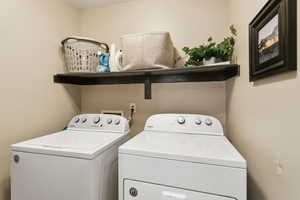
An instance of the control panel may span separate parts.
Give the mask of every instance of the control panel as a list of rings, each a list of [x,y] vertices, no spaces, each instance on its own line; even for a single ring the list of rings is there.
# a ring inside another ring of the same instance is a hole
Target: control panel
[[[68,126],[68,130],[80,130],[84,129],[85,130],[102,131],[111,132],[128,133],[129,131],[129,124],[127,119],[121,116],[108,114],[83,114],[73,117]]]
[[[222,125],[220,121],[214,117],[206,115],[188,114],[157,114],[159,115],[154,115],[149,118],[146,122],[145,129],[143,130],[148,131],[169,132],[182,133],[199,134],[220,135],[224,135]]]

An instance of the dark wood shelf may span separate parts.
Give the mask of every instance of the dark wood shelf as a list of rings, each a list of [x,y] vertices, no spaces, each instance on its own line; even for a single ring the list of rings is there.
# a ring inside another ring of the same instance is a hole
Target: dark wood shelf
[[[116,84],[134,84],[141,83],[145,84],[145,99],[151,99],[151,83],[165,83],[188,82],[199,82],[220,81],[224,81],[239,74],[239,65],[233,64],[228,65],[220,65],[200,67],[191,67],[171,69],[167,69],[135,71],[120,72],[100,73],[70,73],[58,74],[54,75],[54,82],[58,83],[80,85],[98,85],[105,84],[103,85]]]

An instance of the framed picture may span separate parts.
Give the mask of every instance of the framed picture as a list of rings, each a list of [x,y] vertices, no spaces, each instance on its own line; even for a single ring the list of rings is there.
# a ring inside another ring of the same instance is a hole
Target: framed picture
[[[270,0],[266,4],[249,25],[250,58],[250,81],[254,81],[258,79],[263,78],[275,74],[287,71],[297,70],[297,0]]]

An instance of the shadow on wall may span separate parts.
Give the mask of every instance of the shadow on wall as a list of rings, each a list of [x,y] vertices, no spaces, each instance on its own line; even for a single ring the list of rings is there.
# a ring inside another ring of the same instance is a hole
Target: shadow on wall
[[[270,77],[267,77],[263,79],[260,79],[254,82],[253,83],[249,82],[253,87],[257,87],[274,83],[289,80],[296,79],[297,77],[297,71],[292,71],[294,72],[288,72],[281,74],[274,75]],[[235,87],[236,82],[236,78],[234,78],[229,80],[228,80],[226,84],[226,101],[229,102],[231,101],[233,92],[233,88]],[[228,107],[229,106],[227,103],[226,108],[227,112],[229,110]],[[248,79],[247,81],[249,81]]]
[[[10,182],[10,178],[6,178],[1,184],[3,189],[2,193],[3,195],[4,196],[0,197],[0,199],[6,200],[10,200],[11,199],[11,195]]]
[[[296,79],[297,77],[297,71],[292,71],[294,72],[288,72],[281,74],[273,75],[273,76],[258,80],[254,82],[253,81],[253,86],[255,87],[263,85],[271,84],[277,82],[279,82],[287,80]]]
[[[67,69],[65,62],[64,48],[62,46],[58,48],[58,52],[59,58],[63,64],[63,71],[66,72],[68,71],[66,71]]]
[[[74,103],[73,106],[74,108],[74,105],[76,109],[80,111],[81,109],[81,91],[79,86],[69,85],[63,85],[64,90],[66,91],[69,96],[71,101]],[[63,64],[63,72],[67,72],[67,68],[65,62],[64,52],[64,48],[62,46],[58,48],[58,54],[62,64]]]
[[[267,200],[267,199],[263,193],[263,192],[255,181],[251,176],[251,175],[248,174],[248,178],[247,176],[248,182],[248,197],[246,198],[250,199],[263,200]]]
[[[70,99],[73,103],[73,105],[71,105],[77,109],[77,110],[81,111],[81,95],[80,88],[78,86],[68,85],[64,85],[63,87],[64,89],[67,93],[69,95]]]

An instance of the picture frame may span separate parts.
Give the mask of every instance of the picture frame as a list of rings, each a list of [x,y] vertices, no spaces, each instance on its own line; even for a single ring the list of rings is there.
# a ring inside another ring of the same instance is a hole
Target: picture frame
[[[262,8],[249,25],[249,51],[250,55],[249,72],[249,78],[251,82],[271,75],[289,71],[297,70],[297,0],[269,0],[263,8]]]

